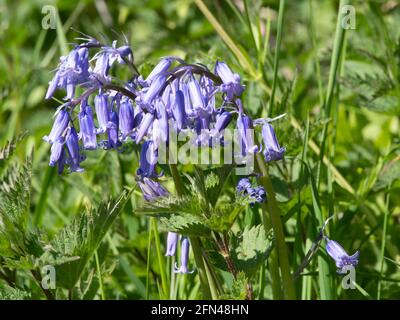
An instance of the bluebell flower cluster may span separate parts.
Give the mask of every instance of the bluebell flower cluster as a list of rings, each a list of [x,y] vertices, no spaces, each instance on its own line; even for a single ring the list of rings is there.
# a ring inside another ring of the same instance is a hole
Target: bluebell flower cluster
[[[257,186],[253,187],[251,182],[249,178],[243,178],[239,180],[237,187],[237,193],[242,196],[247,196],[253,201],[249,204],[253,206],[256,203],[260,203],[264,202],[268,199],[267,198],[265,190],[262,186]]]
[[[69,172],[82,172],[81,162],[85,159],[84,151],[100,148],[120,150],[124,142],[131,141],[137,144],[143,144],[142,148],[140,164],[137,174],[142,181],[146,177],[151,179],[160,176],[156,171],[160,143],[168,143],[170,129],[179,132],[184,130],[196,133],[195,144],[205,146],[210,145],[210,139],[223,131],[236,119],[236,128],[240,134],[241,152],[243,156],[262,151],[267,162],[282,159],[285,149],[279,146],[274,130],[267,119],[253,119],[243,111],[241,97],[245,89],[238,74],[234,73],[226,63],[217,61],[213,72],[203,65],[197,64],[189,64],[177,57],[164,57],[154,68],[147,77],[140,76],[133,62],[132,50],[126,45],[118,46],[115,40],[111,46],[104,45],[89,36],[83,43],[76,45],[68,55],[60,58],[60,62],[46,92],[46,99],[51,99],[57,90],[65,90],[64,104],[59,107],[50,133],[43,139],[52,145],[49,165],[58,167],[59,174],[67,168]],[[116,64],[130,65],[135,72],[133,78],[128,82],[115,81],[109,73]],[[255,143],[254,138],[248,131],[262,125],[262,142],[260,146]],[[147,196],[151,197],[151,192],[147,190]],[[96,51],[91,59],[91,51]],[[216,101],[223,101],[219,106]],[[222,99],[216,99],[219,94]]]

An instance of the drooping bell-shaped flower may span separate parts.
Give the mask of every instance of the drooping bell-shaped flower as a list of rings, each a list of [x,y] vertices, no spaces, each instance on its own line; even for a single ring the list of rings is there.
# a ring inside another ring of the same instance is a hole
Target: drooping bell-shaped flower
[[[49,87],[45,98],[48,99],[52,97],[54,93],[57,88],[62,88],[66,89],[67,93],[66,99],[70,99],[74,98],[75,91],[75,87],[80,84],[90,81],[89,64],[88,57],[89,53],[87,48],[78,46],[71,51],[68,55],[60,58],[60,62],[56,73],[53,79],[49,84]]]
[[[141,108],[146,109],[151,112],[154,111],[152,107],[152,103],[154,99],[158,96],[161,91],[165,86],[166,80],[166,75],[162,74],[161,74],[153,80],[151,84],[145,92],[141,94],[137,97],[136,101]]]
[[[122,139],[123,141],[131,134],[134,127],[134,110],[132,104],[129,100],[125,99],[120,103],[119,112],[119,128],[122,135]]]
[[[102,93],[96,96],[95,95],[94,101],[95,109],[98,121],[99,127],[97,131],[97,133],[105,133],[109,124],[110,111],[107,96]]]
[[[241,151],[241,155],[245,156],[249,153],[254,153],[258,151],[258,146],[254,144],[254,131],[251,118],[243,113],[239,113],[237,121],[237,130],[239,142],[239,144]]]
[[[65,163],[65,152],[64,148],[65,142],[65,138],[61,136],[54,141],[54,142],[51,147],[51,152],[49,166],[54,166],[58,164],[58,170],[60,174],[63,171]]]
[[[351,267],[356,267],[358,263],[359,258],[359,254],[358,250],[357,252],[350,256],[347,253],[339,243],[326,237],[326,248],[327,252],[335,262],[338,269],[338,273],[341,274],[346,273],[346,267],[353,266]]]
[[[262,133],[264,148],[264,152],[263,152],[265,159],[266,162],[268,162],[282,159],[285,152],[285,148],[280,146],[277,140],[277,138],[274,130],[271,124],[267,123],[265,123],[262,128]]]
[[[162,142],[167,142],[169,137],[169,132],[168,115],[165,107],[161,99],[158,99],[158,101],[156,101],[156,111],[159,129],[160,137]]]
[[[153,69],[148,76],[144,82],[146,85],[150,85],[154,79],[158,77],[159,75],[163,74],[170,68],[172,61],[173,60],[169,57],[168,57],[161,59],[161,60]]]
[[[107,130],[108,138],[108,148],[116,148],[120,144],[118,140],[119,128],[119,121],[117,113],[113,110],[110,114],[109,125]]]
[[[167,196],[169,194],[167,190],[158,182],[153,180],[146,177],[145,176],[142,180],[138,181],[138,184],[143,194],[145,200],[148,201],[152,201],[158,198],[159,197]]]
[[[240,84],[240,75],[233,73],[226,63],[217,61],[215,68],[216,74],[220,77],[223,82],[221,86],[221,91],[226,94],[227,101],[232,101],[236,97],[241,96],[245,88]]]
[[[172,232],[168,232],[167,239],[166,254],[164,255],[169,256],[174,256],[176,252],[177,245],[179,240],[179,234]]]
[[[229,124],[232,118],[232,116],[230,112],[225,111],[216,115],[215,129],[218,133],[224,130]]]
[[[176,122],[176,126],[178,130],[182,130],[185,126],[187,119],[185,107],[185,100],[183,92],[181,90],[177,90],[175,93],[175,103],[172,104],[172,110],[173,116]]]
[[[195,115],[194,112],[190,96],[189,91],[188,85],[185,82],[181,81],[180,80],[179,87],[182,92],[184,97],[184,101],[185,111],[188,117],[191,117]]]
[[[67,164],[69,164],[70,170],[72,172],[80,172],[84,171],[80,166],[81,160],[82,162],[84,158],[82,154],[81,156],[79,145],[78,138],[76,131],[73,127],[69,127],[67,132],[66,139],[66,145],[68,153]]]
[[[197,80],[193,77],[187,82],[189,93],[191,100],[193,109],[198,113],[206,109],[206,107],[203,95],[199,84]]]
[[[141,122],[139,126],[138,127],[135,139],[136,144],[137,143],[139,143],[148,132],[149,129],[154,120],[154,115],[150,113],[146,113],[143,117]]]
[[[58,138],[61,136],[66,129],[70,120],[70,116],[69,116],[68,112],[63,109],[58,112],[58,113],[55,119],[53,126],[49,135],[43,137],[43,140],[48,142],[51,144]]]
[[[80,127],[80,137],[83,143],[83,148],[89,150],[93,150],[97,148],[96,132],[93,119],[93,115],[91,107],[86,104],[86,102],[82,102],[81,110],[78,116]]]
[[[190,271],[189,271],[188,267],[189,259],[189,250],[190,246],[189,239],[186,237],[182,237],[181,242],[181,264],[178,269],[177,265],[175,265],[174,271],[175,273],[186,274],[190,274],[194,272],[194,270]]]
[[[103,50],[99,52],[91,59],[96,61],[95,66],[93,70],[93,73],[99,76],[104,79],[109,80],[108,72],[111,67],[114,63],[116,61],[121,64],[125,64],[125,59],[130,60],[132,56],[132,52],[130,47],[125,45],[120,47],[116,47],[117,43],[118,42],[114,41],[111,47],[107,46],[103,47]]]
[[[158,152],[157,147],[152,140],[148,140],[143,143],[140,156],[140,162],[139,160],[140,165],[136,173],[138,175],[142,177],[153,178],[158,177],[158,176],[155,170],[158,158]]]

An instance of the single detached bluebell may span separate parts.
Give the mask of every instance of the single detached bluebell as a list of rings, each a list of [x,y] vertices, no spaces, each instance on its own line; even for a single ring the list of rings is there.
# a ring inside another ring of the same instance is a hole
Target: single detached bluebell
[[[175,273],[186,274],[190,274],[194,272],[194,270],[190,271],[189,271],[188,267],[189,261],[189,250],[190,246],[189,239],[186,237],[182,237],[181,242],[181,262],[179,268],[176,264],[174,270]]]
[[[341,274],[346,273],[346,269],[350,266],[355,267],[358,265],[359,256],[359,252],[358,251],[354,253],[354,254],[350,256],[339,243],[326,237],[325,236],[326,244],[326,250],[330,257],[335,261],[338,273]]]
[[[176,249],[178,244],[179,238],[179,234],[172,232],[168,232],[167,239],[166,254],[164,255],[169,256],[174,256],[176,252]]]
[[[285,152],[285,148],[280,147],[274,130],[271,124],[267,123],[265,123],[262,128],[262,134],[264,146],[264,150],[263,152],[265,159],[266,162],[274,161],[282,159]]]

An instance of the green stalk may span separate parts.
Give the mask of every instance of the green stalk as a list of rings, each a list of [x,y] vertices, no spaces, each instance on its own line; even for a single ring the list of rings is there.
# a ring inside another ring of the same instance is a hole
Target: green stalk
[[[99,283],[100,290],[101,294],[101,298],[102,300],[106,300],[106,297],[103,284],[102,276],[101,271],[98,254],[97,250],[95,250],[95,259],[97,272]]]
[[[149,224],[148,233],[149,233],[148,240],[148,246],[147,257],[146,276],[146,300],[149,300],[149,296],[150,292],[149,293],[150,275],[150,258],[151,258],[150,254],[151,250],[152,232],[151,224]]]
[[[325,118],[329,118],[331,113],[331,109],[334,95],[334,91],[336,83],[336,78],[339,67],[340,59],[343,49],[345,37],[345,29],[341,26],[342,20],[341,8],[349,3],[349,0],[341,0],[339,6],[336,29],[335,37],[332,55],[327,89],[324,106],[323,110]],[[316,178],[316,182],[319,189],[320,182],[320,178],[325,151],[325,147],[329,125],[329,122],[325,122],[323,129],[320,151],[320,157],[318,167],[318,174]]]
[[[282,37],[283,23],[284,18],[285,0],[280,0],[278,19],[277,35],[277,39],[275,51],[274,62],[274,68],[273,73],[274,75],[272,87],[268,112],[268,115],[271,117],[274,104],[274,103],[276,88],[278,80],[277,78],[279,65],[280,51],[281,41]]]
[[[168,297],[169,291],[169,285],[168,283],[166,274],[164,257],[161,251],[161,247],[160,242],[158,230],[157,219],[153,217],[149,219],[151,219],[152,228],[154,236],[156,248],[157,257],[158,259],[161,277],[162,297],[162,299],[166,299]]]
[[[384,255],[386,243],[387,226],[389,211],[389,203],[390,197],[388,192],[386,199],[386,207],[384,211],[384,217],[383,228],[381,245],[380,254],[380,276],[378,281],[377,296],[377,300],[381,300],[381,294],[382,280],[384,264]]]
[[[204,259],[202,254],[203,250],[200,241],[197,237],[190,237],[190,243],[191,243],[197,268],[199,275],[200,280],[204,299],[210,299],[213,297],[212,292],[215,288],[211,288],[214,282],[209,279],[207,270],[205,267]],[[184,190],[181,178],[177,169],[177,164],[170,164],[169,167],[175,184],[176,190],[178,196],[182,196],[184,194]]]
[[[282,299],[282,287],[281,278],[279,270],[279,265],[278,256],[276,250],[272,250],[272,251],[269,257],[269,269],[271,277],[271,281],[272,293],[274,300],[278,300]],[[272,227],[270,220],[267,213],[267,205],[263,203],[262,210],[262,219],[264,227],[266,235]],[[265,272],[262,268],[261,272]],[[265,273],[264,276],[265,278]]]
[[[283,226],[280,215],[280,211],[276,199],[271,180],[270,180],[266,166],[260,153],[256,154],[256,164],[261,172],[260,182],[266,190],[268,201],[267,203],[276,240],[276,245],[280,269],[282,277],[282,281],[285,299],[289,299],[291,300],[296,299],[296,294],[293,279],[291,274],[288,253],[287,247],[285,241]]]

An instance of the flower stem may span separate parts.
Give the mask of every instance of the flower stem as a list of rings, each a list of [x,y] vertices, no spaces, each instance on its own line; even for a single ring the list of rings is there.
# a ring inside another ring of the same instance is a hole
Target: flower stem
[[[101,300],[106,300],[106,297],[104,289],[102,277],[101,272],[100,264],[97,250],[95,250],[95,254],[94,252],[95,258],[96,266],[98,278],[100,291],[101,295]]]
[[[268,172],[261,154],[256,154],[256,164],[262,175],[260,181],[266,190],[268,202],[267,203],[276,240],[278,259],[280,268],[285,299],[296,299],[296,295],[292,276],[291,275],[288,254],[287,245],[286,247],[284,232],[282,222],[280,216],[280,211],[275,197],[275,193],[273,189],[272,183],[269,177]]]
[[[198,271],[202,289],[203,293],[203,299],[217,299],[218,286],[212,278],[211,270],[205,266],[205,263],[203,255],[203,250],[201,244],[200,239],[196,237],[190,237],[190,242],[192,246],[193,251],[196,264]],[[178,196],[183,196],[184,192],[182,181],[177,168],[176,164],[170,164],[169,167],[175,184],[176,190]]]
[[[161,277],[161,284],[163,293],[162,298],[163,299],[167,299],[169,293],[169,289],[166,272],[164,258],[161,251],[160,241],[159,236],[157,223],[157,219],[152,217],[151,220],[152,227],[155,241],[156,249],[159,265]]]

